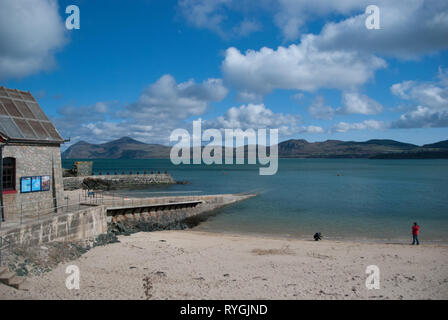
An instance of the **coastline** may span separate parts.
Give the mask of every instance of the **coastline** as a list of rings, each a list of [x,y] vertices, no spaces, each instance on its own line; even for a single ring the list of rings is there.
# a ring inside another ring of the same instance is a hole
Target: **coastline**
[[[213,229],[204,229],[200,226],[208,221],[205,221],[191,229],[193,231],[198,233],[222,235],[227,236],[246,237],[279,240],[287,240],[308,241],[313,240],[312,234],[305,236],[301,235],[301,236],[290,234],[285,234],[256,232],[246,232],[228,231]],[[323,241],[338,243],[343,243],[376,244],[399,245],[407,246],[411,244],[412,240],[412,235],[410,234],[408,238],[397,238],[387,239],[363,237],[356,236],[335,238],[336,237],[330,237],[323,235]],[[426,240],[420,236],[420,242],[425,245],[442,246],[448,246],[448,240]]]
[[[29,278],[30,291],[20,291],[0,285],[0,299],[430,299],[448,299],[448,245],[423,244],[417,247],[403,244],[365,243],[323,240],[318,241],[216,233],[191,230],[162,231],[119,236],[120,243],[95,248],[73,261],[62,263],[50,272]],[[69,265],[76,265],[81,269],[81,290],[68,290],[65,286],[65,268]],[[365,272],[368,265],[377,265],[380,269],[381,288],[377,290],[366,290],[365,283],[367,276]]]
[[[214,227],[208,229],[207,224],[211,218],[207,218],[206,220],[195,226],[192,229],[199,232],[208,232],[216,234],[258,237],[280,239],[307,240],[312,239],[312,234],[303,235],[303,234],[284,233],[272,232],[238,231],[228,231]],[[368,235],[364,236],[358,235],[347,235],[339,237],[329,236],[324,233],[323,237],[326,241],[366,243],[391,244],[408,245],[412,240],[412,236],[409,228],[409,234],[407,237],[387,238],[375,238]],[[65,190],[65,196],[69,198],[72,201],[76,201],[87,191],[80,189],[75,190]],[[437,245],[448,245],[448,239],[442,239],[438,240],[432,239],[425,239],[424,235],[422,235],[420,240],[426,244]],[[101,196],[106,200],[114,200],[113,192],[106,192]],[[145,197],[139,197],[131,194],[124,197],[130,200],[140,200]],[[184,192],[180,191],[180,196],[183,193],[188,193],[188,191]],[[161,196],[159,194],[151,196],[154,197]],[[118,191],[115,195],[121,195]],[[199,195],[206,195],[204,194],[198,194]]]
[[[279,159],[279,173],[271,177],[260,177],[256,167],[246,166],[175,166],[168,160],[105,160],[96,162],[96,170],[113,172],[114,168],[132,168],[132,170],[150,170],[154,168],[166,170],[177,180],[189,180],[191,185],[175,185],[167,187],[144,190],[124,192],[124,196],[131,198],[154,197],[165,195],[161,190],[169,194],[187,194],[191,191],[198,192],[190,195],[205,194],[235,193],[253,191],[259,193],[257,199],[236,205],[234,209],[223,209],[220,214],[201,225],[202,230],[209,227],[211,231],[233,231],[238,233],[287,234],[301,239],[311,237],[314,232],[322,232],[324,239],[353,241],[400,242],[406,243],[411,239],[410,228],[413,222],[417,221],[422,227],[422,241],[434,243],[448,242],[447,229],[446,208],[448,204],[443,193],[446,188],[445,174],[447,162],[443,161],[378,160],[373,163],[358,159],[300,159]]]

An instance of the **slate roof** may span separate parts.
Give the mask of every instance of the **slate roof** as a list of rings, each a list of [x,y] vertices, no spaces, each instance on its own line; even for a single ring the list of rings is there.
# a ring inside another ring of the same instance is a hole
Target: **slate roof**
[[[10,89],[0,86],[0,135],[11,141],[25,141],[37,143],[57,143],[62,144],[64,140],[50,121],[32,95],[28,92],[15,89]]]

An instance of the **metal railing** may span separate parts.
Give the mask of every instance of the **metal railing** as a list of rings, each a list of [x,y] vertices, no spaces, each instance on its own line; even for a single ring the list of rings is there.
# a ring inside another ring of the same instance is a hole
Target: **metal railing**
[[[98,197],[98,198],[92,202],[110,207],[120,206],[123,207],[136,206],[140,206],[154,204],[154,198],[160,199],[160,198],[177,196],[179,197],[183,196],[192,199],[199,196],[203,191],[172,191],[170,192],[145,192],[144,195],[146,197],[133,197],[107,192]]]
[[[22,202],[17,204],[14,206],[5,206],[3,207],[5,214],[5,221],[0,221],[0,230],[6,228],[13,227],[35,221],[39,222],[43,219],[56,215],[61,214],[78,211],[87,205],[95,205],[96,203],[100,204],[98,199],[88,199],[80,195],[76,198],[64,197],[62,201],[56,206],[51,204],[55,202],[56,198],[51,198],[43,200]]]
[[[48,205],[55,202],[56,198],[51,198],[43,200],[23,202],[16,205],[16,207],[6,206],[3,207],[6,214],[5,220],[3,223],[0,218],[0,230],[7,228],[11,228],[30,223],[37,222],[58,215],[78,211],[89,206],[104,205],[111,207],[122,206],[120,207],[138,206],[154,204],[154,198],[177,196],[184,196],[194,200],[203,191],[185,191],[163,192],[146,192],[142,195],[146,197],[132,197],[110,192],[96,191],[91,191],[85,190],[85,192],[80,192],[74,195],[64,197],[62,202],[57,206]]]

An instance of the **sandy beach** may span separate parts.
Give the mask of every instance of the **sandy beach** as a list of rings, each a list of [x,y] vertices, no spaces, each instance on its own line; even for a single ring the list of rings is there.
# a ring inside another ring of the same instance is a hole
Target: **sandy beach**
[[[120,243],[94,248],[76,260],[61,264],[51,271],[42,275],[29,278],[29,291],[19,291],[0,284],[0,299],[448,299],[448,245],[427,245],[413,246],[402,244],[359,243],[328,241],[319,242],[290,239],[278,239],[252,236],[220,234],[187,230],[141,233],[119,237]],[[68,265],[77,265],[80,270],[80,290],[68,290],[65,285],[67,275],[65,271]],[[368,290],[364,284],[368,276],[365,272],[368,265],[377,265],[380,270],[380,290]]]

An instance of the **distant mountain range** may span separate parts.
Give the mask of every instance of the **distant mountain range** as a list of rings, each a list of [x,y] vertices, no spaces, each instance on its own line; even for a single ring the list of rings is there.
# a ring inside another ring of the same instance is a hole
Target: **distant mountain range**
[[[413,144],[399,142],[394,140],[383,140],[375,139],[364,142],[329,140],[322,142],[317,142],[311,143],[304,140],[290,140],[279,143],[278,149],[279,157],[288,158],[448,158],[448,140],[422,146],[418,146]]]
[[[102,144],[93,144],[81,141],[74,144],[65,150],[62,154],[62,159],[134,159],[157,158],[169,158],[170,151],[170,147],[157,144],[147,144],[128,137],[125,137]]]
[[[311,143],[302,139],[298,140],[292,139],[279,143],[278,148],[279,157],[284,158],[352,158],[403,159],[448,158],[448,140],[422,146],[390,140],[371,140],[364,142],[329,140],[322,142],[315,142]],[[93,144],[82,141],[71,146],[61,154],[63,159],[137,159],[160,158],[169,158],[171,147],[158,144],[147,144],[128,137],[124,137],[116,140],[101,144]],[[244,150],[247,152],[247,145]]]

